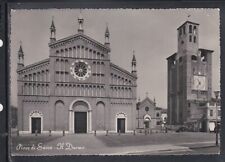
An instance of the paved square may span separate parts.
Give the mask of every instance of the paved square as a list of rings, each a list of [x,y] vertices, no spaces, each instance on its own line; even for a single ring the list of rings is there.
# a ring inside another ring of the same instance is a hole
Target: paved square
[[[75,134],[63,136],[53,136],[49,137],[48,135],[34,136],[21,136],[12,138],[12,155],[48,155],[77,155],[81,154],[86,155],[91,155],[95,154],[100,155],[111,155],[144,154],[179,154],[190,153],[198,149],[197,153],[202,153],[210,147],[212,152],[206,151],[206,153],[218,153],[219,149],[218,147],[214,147],[215,145],[215,133],[203,133],[183,132],[181,133],[160,133],[144,135],[145,134],[139,134],[135,135],[129,134],[123,134],[119,135],[115,134],[109,134],[107,137],[103,134],[97,134],[95,137],[94,134]],[[203,152],[200,150],[203,149]]]

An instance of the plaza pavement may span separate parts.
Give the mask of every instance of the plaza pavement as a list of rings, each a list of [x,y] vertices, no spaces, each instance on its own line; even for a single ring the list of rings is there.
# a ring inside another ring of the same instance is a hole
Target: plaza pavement
[[[173,152],[186,153],[190,153],[193,148],[206,147],[215,147],[215,133],[188,132],[184,132],[178,133],[172,132],[174,133],[157,133],[145,135],[143,134],[138,134],[134,135],[130,134],[123,134],[119,135],[115,134],[110,134],[107,136],[104,134],[97,134],[95,137],[94,134],[75,134],[63,136],[52,136],[44,135],[34,136],[26,135],[12,138],[12,155],[22,156],[21,155],[31,156],[36,155],[34,156],[68,155],[81,155],[79,154],[88,155],[120,155],[153,154],[162,154],[166,152],[173,155]],[[31,149],[32,145],[34,147]]]

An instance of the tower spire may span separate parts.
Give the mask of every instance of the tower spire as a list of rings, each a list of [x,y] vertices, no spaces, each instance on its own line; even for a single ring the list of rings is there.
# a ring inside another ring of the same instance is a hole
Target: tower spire
[[[22,47],[22,41],[20,41],[20,46],[18,52],[18,61],[17,65],[18,67],[17,68],[19,69],[23,67],[24,67],[24,53]]]
[[[81,12],[81,8],[80,11],[78,19],[79,26],[78,31],[78,33],[83,34],[84,30],[83,28],[84,20]]]
[[[50,28],[50,42],[52,42],[56,41],[56,29],[54,23],[54,16],[52,16],[52,22]]]
[[[136,75],[137,75],[136,66],[136,62],[135,51],[133,49],[133,53],[132,64],[131,62],[132,66],[132,73]]]
[[[109,39],[110,35],[108,25],[108,23],[106,23],[105,37],[105,45],[108,47],[110,47],[110,44]]]

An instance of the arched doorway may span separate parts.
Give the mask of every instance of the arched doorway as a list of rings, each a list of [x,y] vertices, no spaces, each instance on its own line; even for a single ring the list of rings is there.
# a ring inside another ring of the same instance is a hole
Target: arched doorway
[[[151,116],[147,114],[144,116],[144,127],[145,129],[149,129],[150,128]]]
[[[84,100],[76,100],[74,101],[73,101],[70,107],[69,120],[69,130],[74,133],[86,133],[91,132],[91,111],[89,103]]]
[[[29,115],[29,129],[30,133],[41,133],[43,130],[43,114],[39,111],[36,110],[32,111]]]
[[[116,116],[116,129],[117,133],[121,132],[119,133],[125,133],[127,129],[127,115],[124,113],[118,113]]]

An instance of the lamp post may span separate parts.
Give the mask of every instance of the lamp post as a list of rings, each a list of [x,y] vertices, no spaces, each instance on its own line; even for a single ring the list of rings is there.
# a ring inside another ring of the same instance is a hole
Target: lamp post
[[[139,128],[139,112],[140,106],[139,108],[140,104],[140,99],[138,99],[137,106],[136,108],[138,112],[138,130]]]
[[[215,93],[216,103],[216,122],[215,126],[216,130],[215,128],[216,132],[216,146],[218,146],[218,135],[219,131],[218,124],[218,113],[217,106],[219,94],[221,92],[218,91],[213,92]]]

